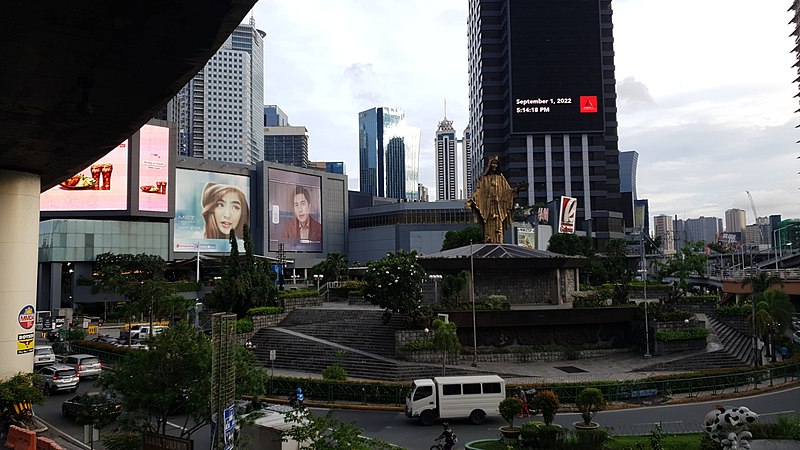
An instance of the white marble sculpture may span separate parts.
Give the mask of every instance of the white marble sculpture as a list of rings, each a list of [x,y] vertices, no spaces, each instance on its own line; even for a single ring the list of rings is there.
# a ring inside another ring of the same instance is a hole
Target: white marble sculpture
[[[732,408],[728,407],[718,406],[714,410],[710,411],[705,417],[705,429],[713,441],[723,444],[722,445],[725,450],[731,450],[750,449],[750,439],[752,439],[752,434],[747,430],[747,426],[752,423],[758,418],[758,414],[745,407]]]

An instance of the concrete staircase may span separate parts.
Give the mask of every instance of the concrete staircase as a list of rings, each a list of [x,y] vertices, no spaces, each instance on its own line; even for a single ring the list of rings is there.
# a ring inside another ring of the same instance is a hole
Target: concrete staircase
[[[323,308],[299,308],[291,312],[278,327],[262,328],[250,340],[256,345],[255,356],[266,368],[272,363],[269,359],[270,350],[276,350],[275,368],[318,374],[330,365],[339,364],[345,369],[349,378],[394,381],[408,381],[415,378],[441,376],[441,366],[437,364],[411,363],[394,359],[394,332],[402,327],[401,318],[395,317],[385,326],[382,321],[382,310],[349,308],[345,309]],[[448,366],[447,375],[474,373],[470,370]]]
[[[688,372],[718,369],[744,367],[751,365],[753,352],[751,337],[731,327],[711,316],[707,316],[705,320],[710,333],[708,340],[709,344],[706,352],[695,354],[671,361],[645,367],[638,370],[647,371],[667,371]]]

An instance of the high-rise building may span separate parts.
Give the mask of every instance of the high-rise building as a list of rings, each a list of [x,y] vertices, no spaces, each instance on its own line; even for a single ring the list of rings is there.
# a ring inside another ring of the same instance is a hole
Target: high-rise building
[[[654,236],[661,239],[661,249],[663,253],[668,255],[676,253],[675,242],[675,234],[673,220],[673,216],[663,215],[653,216],[654,228]]]
[[[281,110],[277,105],[264,105],[264,127],[278,127],[289,126],[288,115]]]
[[[167,119],[178,122],[179,134],[179,154],[213,160],[250,164],[263,160],[263,42],[264,32],[255,28],[255,23],[252,18],[249,24],[240,24],[217,52],[169,104]]]
[[[437,124],[439,125],[436,131],[435,148],[436,155],[435,168],[435,172],[437,195],[437,200],[455,200],[457,197],[457,161],[456,156],[457,150],[456,146],[457,142],[453,125],[453,121],[445,118]]]
[[[725,232],[732,233],[743,233],[746,225],[746,213],[744,210],[736,208],[732,208],[725,211]]]
[[[421,183],[418,183],[418,197],[420,202],[428,202],[429,200],[429,189]]]
[[[473,174],[478,173],[473,158],[472,144],[469,125],[464,131],[462,140],[460,141],[462,149],[462,190],[460,198],[470,198],[474,192],[475,188],[475,184],[477,177]]]
[[[702,216],[695,219],[685,219],[685,240],[689,242],[697,242],[702,241],[708,243],[716,242],[718,234],[723,231],[719,227],[719,219],[716,217],[706,217]]]
[[[410,200],[418,200],[420,129],[406,125],[405,112],[395,108],[378,107],[359,112],[359,176],[360,192],[380,197]]]
[[[469,0],[468,35],[470,132],[473,156],[481,165],[490,156],[499,156],[502,171],[511,184],[528,183],[527,189],[521,192],[518,201],[520,205],[552,202],[564,195],[578,198],[577,229],[590,232],[602,247],[609,238],[624,238],[623,208],[630,206],[621,202],[617,128],[611,0],[541,0],[534,2],[519,0]]]
[[[638,159],[639,153],[635,151],[625,151],[619,153],[620,179],[620,192],[628,192],[632,193],[634,199],[638,199],[637,188],[637,173]]]
[[[264,152],[263,160],[301,167],[308,167],[309,163],[309,139],[308,130],[303,126],[271,126],[263,128]]]

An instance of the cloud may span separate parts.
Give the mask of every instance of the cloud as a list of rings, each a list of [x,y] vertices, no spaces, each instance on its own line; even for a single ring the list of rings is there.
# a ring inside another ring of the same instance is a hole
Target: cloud
[[[380,90],[374,87],[375,75],[373,69],[373,65],[369,63],[355,63],[345,68],[344,75],[352,92],[353,97],[357,103],[372,104],[377,106],[382,101]]]
[[[636,111],[655,104],[654,100],[650,94],[648,87],[643,83],[636,81],[633,76],[629,76],[618,82],[616,88],[620,104],[619,108],[625,108],[631,111]]]

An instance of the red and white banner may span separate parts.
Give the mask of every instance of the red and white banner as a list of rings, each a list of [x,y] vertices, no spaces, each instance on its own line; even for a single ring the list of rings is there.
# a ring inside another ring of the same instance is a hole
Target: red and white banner
[[[559,215],[559,226],[558,233],[571,234],[575,232],[577,209],[577,198],[562,196]]]

